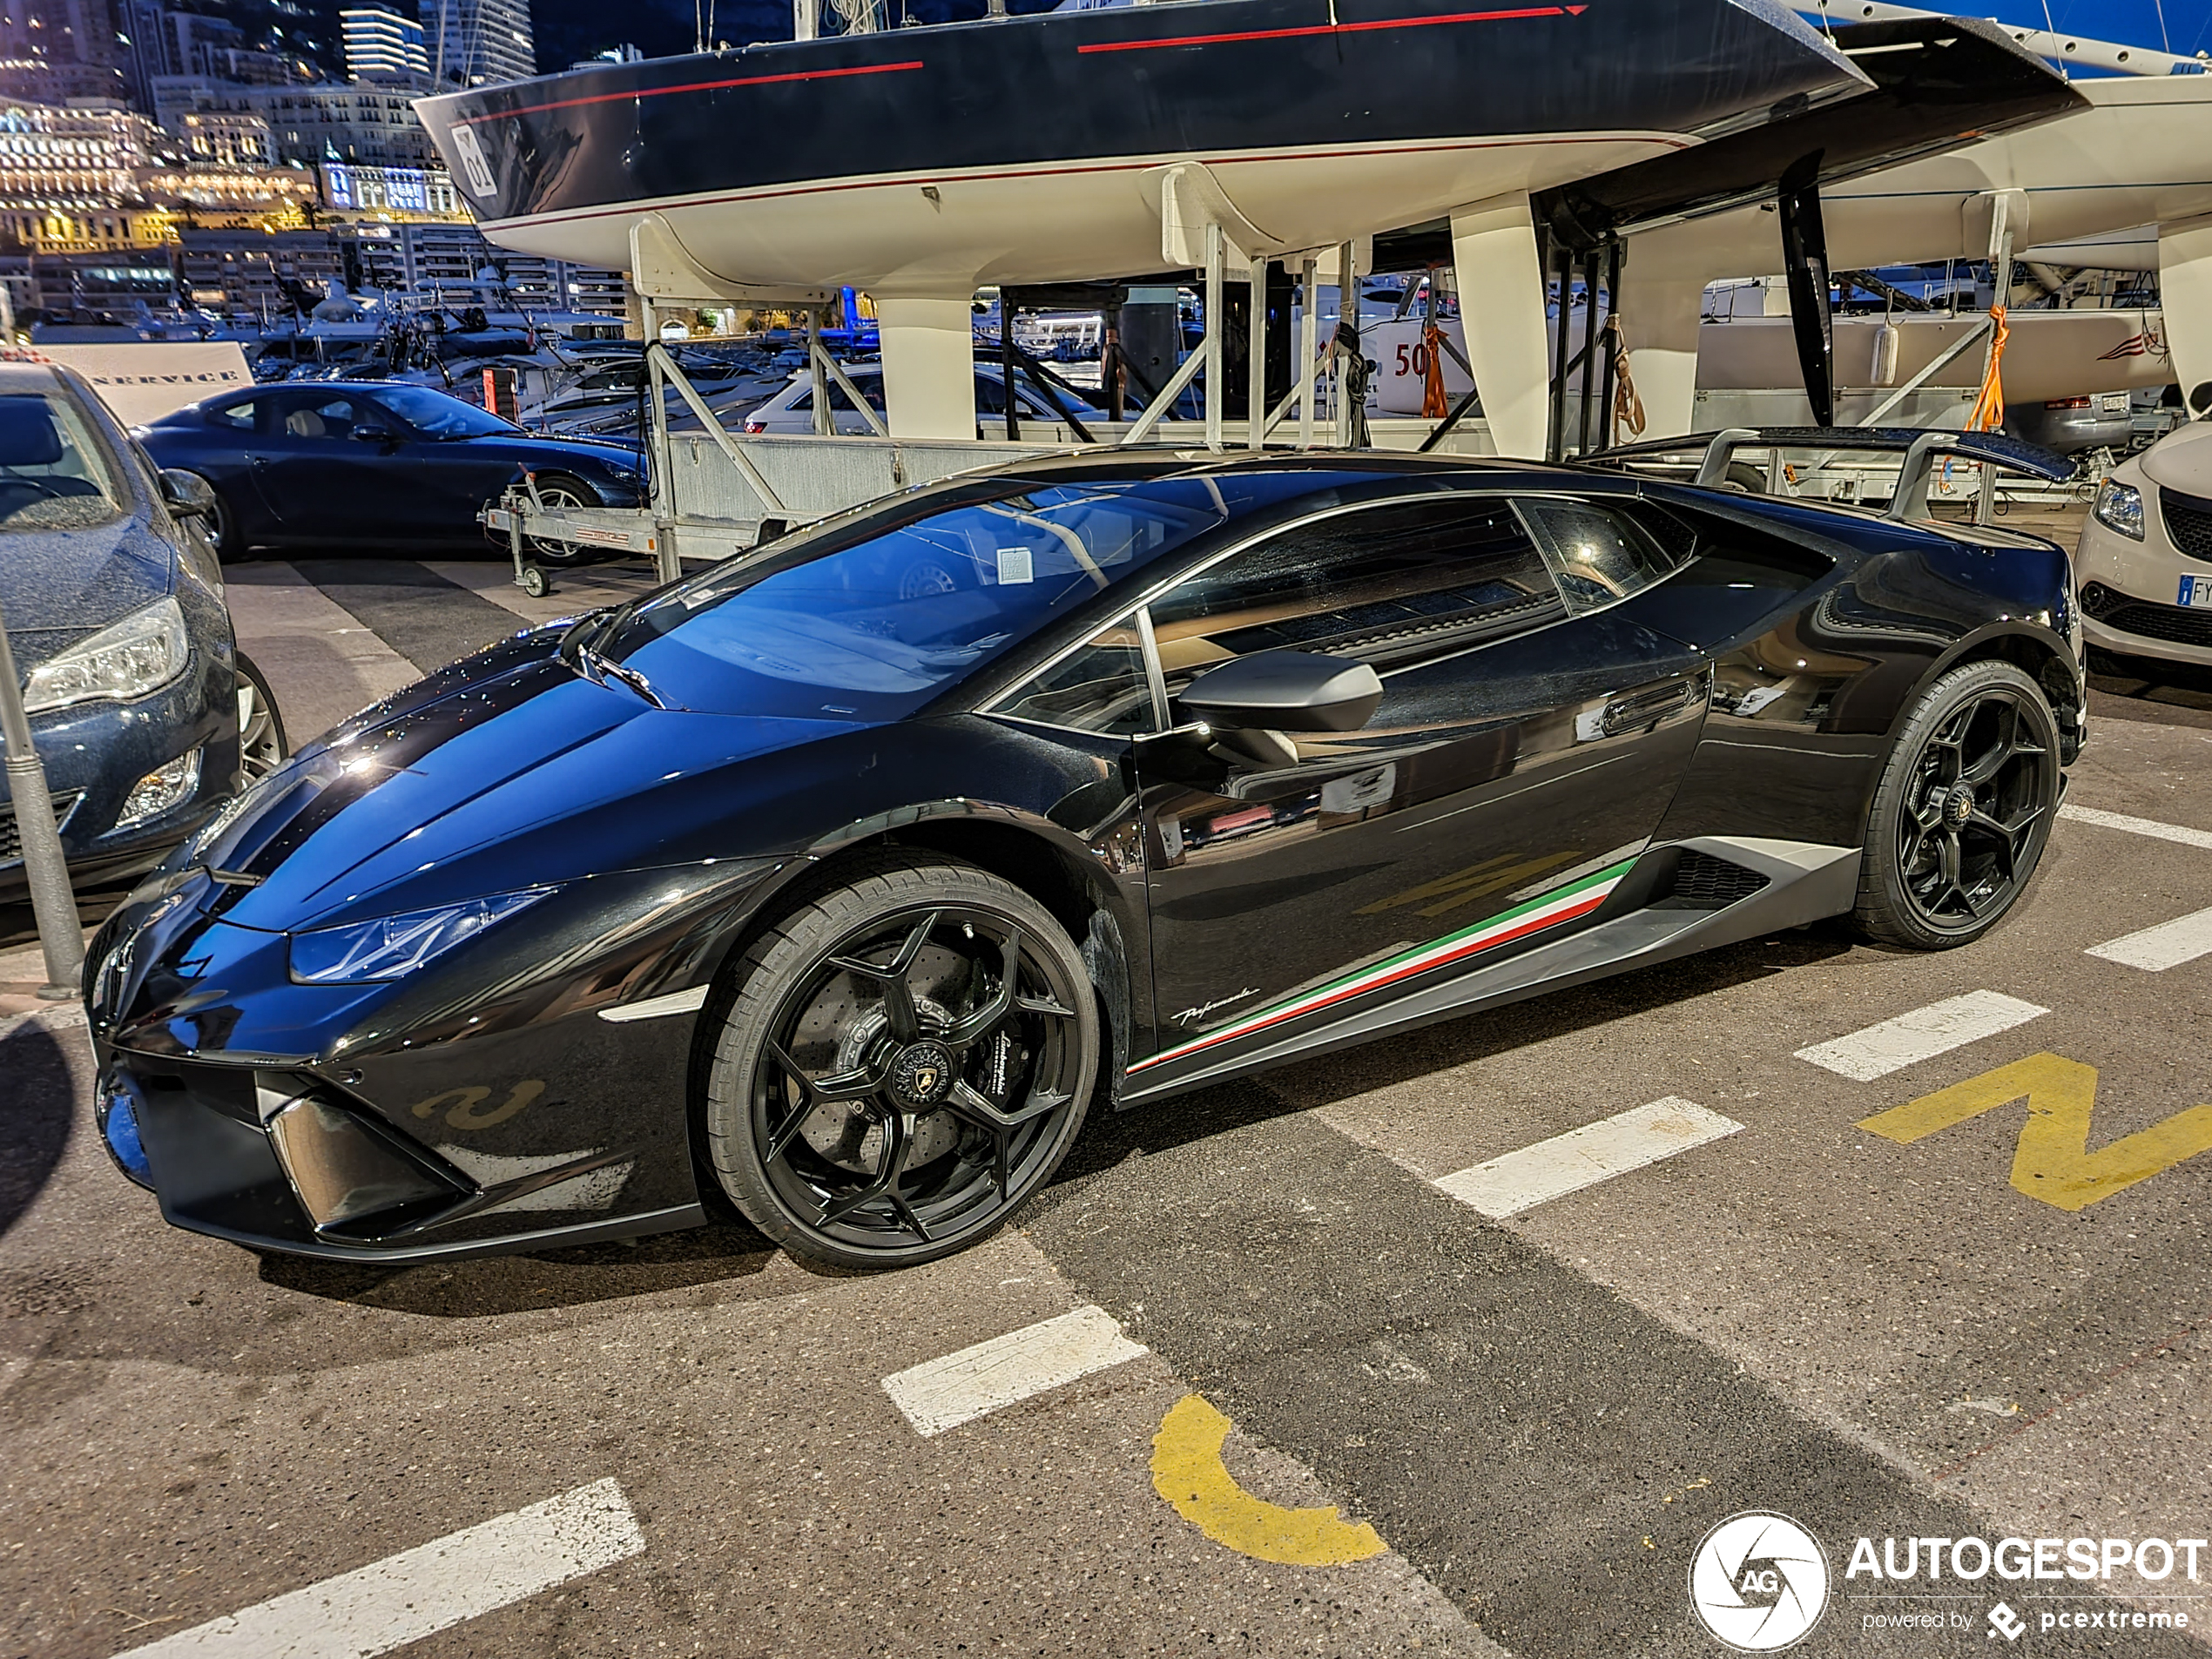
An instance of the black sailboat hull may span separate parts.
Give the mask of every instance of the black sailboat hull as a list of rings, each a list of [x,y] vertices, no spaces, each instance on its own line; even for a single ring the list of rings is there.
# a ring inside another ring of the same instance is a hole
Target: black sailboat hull
[[[1209,0],[1016,17],[804,42],[584,71],[425,100],[417,107],[489,230],[510,246],[624,266],[631,222],[658,211],[703,268],[739,285],[837,284],[947,294],[978,282],[1059,280],[1156,270],[1163,265],[1161,173],[1177,165],[1200,169],[1249,253],[1322,246],[1512,192],[1540,190],[1678,150],[1791,109],[1858,94],[1866,78],[1795,16],[1760,0],[1616,0],[1469,10],[1456,0]]]

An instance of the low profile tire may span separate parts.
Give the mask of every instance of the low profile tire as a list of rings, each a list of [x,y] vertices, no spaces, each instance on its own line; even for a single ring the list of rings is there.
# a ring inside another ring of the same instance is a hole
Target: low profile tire
[[[707,1147],[723,1190],[752,1224],[797,1258],[834,1268],[887,1268],[931,1261],[994,1233],[1056,1170],[1081,1128],[1099,1064],[1102,1022],[1081,954],[1050,914],[1017,887],[971,866],[920,861],[880,867],[794,911],[752,946],[738,966],[738,989],[716,1045],[705,1106]]]
[[[1876,941],[1919,949],[1948,948],[1981,938],[2013,907],[2034,873],[2048,839],[2058,799],[2060,736],[2048,699],[2033,679],[2008,662],[1984,662],[1953,670],[1932,685],[1910,712],[1885,767],[1870,814],[1855,924]]]
[[[283,764],[291,752],[281,715],[266,677],[243,651],[234,653],[235,685],[239,718],[241,788],[250,786]]]

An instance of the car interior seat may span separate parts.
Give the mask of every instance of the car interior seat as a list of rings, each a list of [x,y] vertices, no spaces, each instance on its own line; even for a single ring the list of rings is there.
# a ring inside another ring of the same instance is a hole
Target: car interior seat
[[[98,488],[85,477],[71,475],[70,462],[81,464],[58,428],[52,408],[43,395],[0,395],[0,468],[13,475],[20,469],[37,469],[35,477],[20,477],[13,480],[50,496],[96,495]]]

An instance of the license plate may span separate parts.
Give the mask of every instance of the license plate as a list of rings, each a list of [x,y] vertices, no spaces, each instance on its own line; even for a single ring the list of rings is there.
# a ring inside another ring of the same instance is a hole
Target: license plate
[[[2186,576],[2180,577],[2178,603],[2182,606],[2212,608],[2212,577]]]
[[[2130,397],[2126,394],[2101,395],[2099,401],[2100,408],[2104,412],[2114,413],[2128,410],[2130,406]]]

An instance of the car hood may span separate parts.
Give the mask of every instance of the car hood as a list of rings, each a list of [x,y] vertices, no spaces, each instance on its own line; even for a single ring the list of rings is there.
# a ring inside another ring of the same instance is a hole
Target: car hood
[[[516,460],[542,464],[557,458],[568,458],[577,462],[613,464],[635,471],[641,464],[642,448],[635,442],[585,437],[490,435],[486,437],[465,440],[472,448],[487,448],[511,455]]]
[[[725,716],[656,709],[626,689],[583,679],[557,657],[550,629],[457,664],[380,709],[354,718],[264,781],[189,856],[222,873],[206,907],[234,925],[283,932],[423,909],[473,897],[733,854],[732,821],[743,821],[746,763],[853,727],[844,723]]]
[[[170,593],[176,579],[173,551],[139,519],[127,516],[111,524],[90,529],[0,532],[0,605],[23,671],[75,639],[120,619]]]
[[[2139,462],[2145,475],[2159,485],[2192,495],[2212,497],[2212,422],[2197,421],[2178,428],[2142,455]]]

